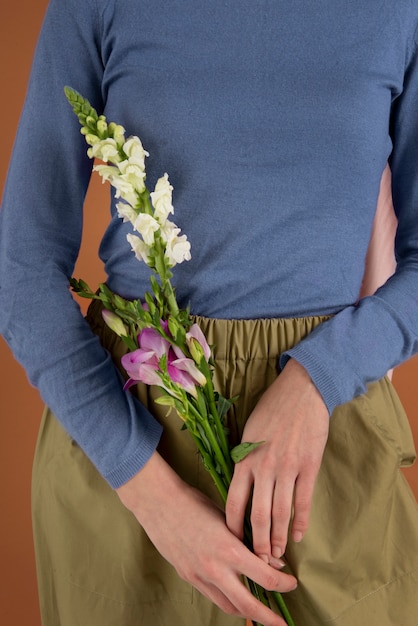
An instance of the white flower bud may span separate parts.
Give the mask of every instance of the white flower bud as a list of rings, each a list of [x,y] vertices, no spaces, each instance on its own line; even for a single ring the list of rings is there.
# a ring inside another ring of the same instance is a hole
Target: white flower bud
[[[96,143],[92,146],[92,151],[93,157],[97,158],[105,162],[111,161],[116,163],[116,162],[120,161],[120,158],[117,146],[115,140],[111,138],[101,140]]]
[[[99,135],[106,135],[108,130],[108,126],[106,121],[104,117],[102,115],[97,122],[96,126],[98,131]]]

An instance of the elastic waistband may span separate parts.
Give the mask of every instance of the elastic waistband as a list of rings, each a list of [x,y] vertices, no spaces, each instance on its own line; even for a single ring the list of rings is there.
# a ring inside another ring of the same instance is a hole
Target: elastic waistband
[[[295,345],[318,326],[329,318],[329,316],[318,316],[294,318],[242,319],[216,319],[197,316],[192,317],[200,327],[208,342],[213,348],[214,355],[217,360],[260,359],[274,358]],[[94,300],[88,308],[87,319],[92,329],[100,338],[104,346],[111,352],[114,346],[123,342],[104,323],[101,313],[103,308],[100,301]]]
[[[235,320],[213,319],[201,317],[194,318],[204,333],[209,344],[214,346],[216,360],[258,359],[275,358],[283,352],[295,345],[319,325],[329,318],[317,316],[313,317],[291,318],[275,318],[247,320]]]

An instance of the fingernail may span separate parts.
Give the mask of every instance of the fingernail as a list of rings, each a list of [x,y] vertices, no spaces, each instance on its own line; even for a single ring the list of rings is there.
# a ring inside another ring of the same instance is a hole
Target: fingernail
[[[280,559],[284,551],[280,547],[276,546],[273,546],[272,549],[272,556],[277,559]]]
[[[302,540],[303,536],[302,532],[300,531],[295,531],[293,534],[293,540],[297,543],[298,543]]]
[[[281,569],[285,567],[286,565],[286,564],[281,558],[277,559],[273,557],[272,558],[270,562],[270,565],[277,569]]]

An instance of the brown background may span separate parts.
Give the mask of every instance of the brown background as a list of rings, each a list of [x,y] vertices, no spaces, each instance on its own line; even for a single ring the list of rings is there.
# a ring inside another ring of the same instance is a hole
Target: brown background
[[[36,390],[30,387],[21,368],[13,359],[4,341],[0,338],[0,378],[1,382],[0,405],[0,500],[1,504],[0,527],[0,623],[10,626],[40,626],[36,589],[30,518],[30,479],[32,458],[42,406]],[[15,0],[2,6],[2,19],[0,23],[0,82],[1,86],[0,117],[1,148],[0,153],[0,187],[2,191],[14,136],[23,100],[33,52],[47,0]],[[107,192],[95,179],[89,192],[86,208],[86,220],[85,233],[77,273],[93,285],[103,278],[102,271],[97,261],[97,248],[100,234],[105,221]],[[418,442],[418,414],[417,401],[418,359],[416,358],[395,371],[394,382],[407,410]],[[406,471],[407,477],[418,497],[418,467]],[[17,236],[19,226],[15,224]]]

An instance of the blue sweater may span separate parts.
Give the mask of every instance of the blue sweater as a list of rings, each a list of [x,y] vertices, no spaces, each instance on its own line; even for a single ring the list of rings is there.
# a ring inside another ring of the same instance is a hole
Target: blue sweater
[[[114,366],[83,318],[67,287],[80,245],[83,202],[92,167],[78,125],[62,91],[67,84],[84,94],[100,112],[140,137],[151,155],[147,162],[149,186],[167,170],[174,188],[175,219],[192,243],[192,261],[176,267],[174,281],[181,304],[191,303],[192,313],[219,318],[289,317],[331,313],[336,315],[282,358],[294,357],[307,368],[330,410],[364,392],[368,384],[418,350],[418,77],[416,39],[418,0],[320,0],[315,2],[264,0],[152,0],[52,0],[43,25],[3,199],[0,228],[0,330],[45,400],[113,487],[122,484],[141,468],[157,446],[161,427],[129,393],[124,393]],[[394,203],[399,222],[396,246],[397,272],[376,294],[357,303],[382,171],[389,158],[392,170]],[[113,203],[100,251],[111,288],[125,296],[140,297],[148,286],[148,270],[134,259],[125,238],[128,226],[116,217]]]

